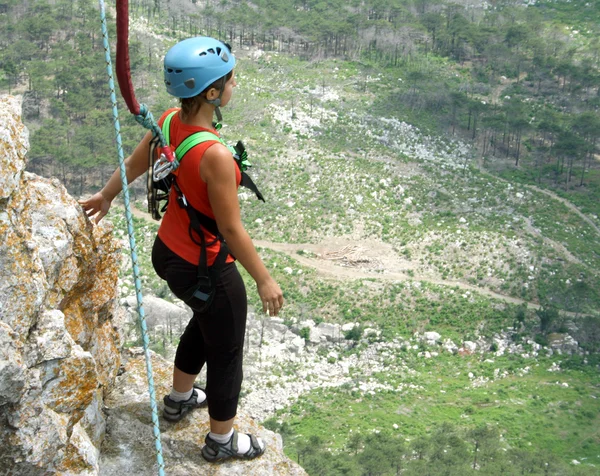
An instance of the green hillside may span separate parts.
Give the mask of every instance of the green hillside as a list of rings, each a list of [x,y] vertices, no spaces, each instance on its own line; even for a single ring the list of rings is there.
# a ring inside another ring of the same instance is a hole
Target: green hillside
[[[372,355],[372,365],[353,369],[354,384],[312,390],[264,423],[284,436],[285,450],[312,474],[594,474],[600,464],[598,351],[600,343],[600,170],[598,159],[600,81],[597,2],[569,1],[508,2],[376,1],[244,1],[212,2],[131,0],[132,75],[138,97],[156,114],[176,103],[162,90],[161,55],[180,38],[205,33],[229,40],[239,61],[234,101],[224,111],[223,138],[233,143],[241,138],[250,150],[251,174],[267,198],[265,205],[242,193],[240,197],[245,225],[253,238],[262,242],[260,253],[284,291],[287,303],[282,317],[288,326],[304,321],[360,324],[344,345],[320,356],[324,364]],[[96,190],[117,165],[97,7],[92,1],[0,1],[0,92],[24,94],[24,119],[31,132],[30,171],[59,178],[75,196]],[[152,274],[149,252],[157,225],[135,219],[145,291],[171,300],[169,290]],[[430,359],[418,354],[435,351],[413,337],[432,330],[457,343],[486,338],[489,346],[481,353],[439,353]],[[347,264],[336,278],[305,264],[318,262],[317,249],[334,252],[347,245],[361,248],[370,260]],[[125,147],[129,152],[143,133],[119,102]],[[579,342],[580,354],[550,352],[552,342],[567,332]],[[493,337],[502,333],[521,350],[498,356]],[[278,365],[276,386],[297,376],[299,368],[286,362]],[[123,236],[122,210],[115,206],[110,215],[117,236]],[[132,188],[142,210],[145,183]],[[259,304],[251,280],[247,275],[250,304]],[[122,293],[131,293],[131,281],[124,270]],[[155,350],[164,351],[164,341],[156,341]],[[286,252],[276,250],[276,245],[290,245]]]

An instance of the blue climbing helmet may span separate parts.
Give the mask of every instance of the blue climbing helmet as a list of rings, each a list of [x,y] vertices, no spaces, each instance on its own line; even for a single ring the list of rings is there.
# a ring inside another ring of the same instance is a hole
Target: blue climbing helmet
[[[182,41],[173,46],[167,53],[164,60],[164,80],[168,93],[179,98],[190,98],[199,94],[216,81],[224,77],[233,70],[236,62],[229,46],[218,40],[208,37],[194,37]]]

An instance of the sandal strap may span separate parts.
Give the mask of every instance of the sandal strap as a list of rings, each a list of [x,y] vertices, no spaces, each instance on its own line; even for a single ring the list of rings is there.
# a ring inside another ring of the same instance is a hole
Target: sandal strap
[[[238,452],[239,447],[238,446],[238,434],[237,430],[234,429],[233,432],[231,439],[231,447],[234,453],[237,454]]]
[[[227,442],[222,444],[214,440],[208,435],[206,436],[205,441],[206,445],[202,450],[203,457],[211,462],[222,460],[231,457],[235,457],[245,459],[252,459],[263,454],[265,449],[254,435],[248,433],[247,436],[250,438],[251,446],[245,454],[238,454],[238,433],[235,429]]]
[[[247,436],[249,436],[251,442],[251,446],[250,451],[253,448],[260,451],[263,449],[260,444],[258,440],[255,435],[251,434],[248,433]]]
[[[194,387],[192,389],[192,395],[190,398],[194,397],[194,401],[197,402],[198,396],[199,395],[198,390],[200,390],[200,387],[197,387],[195,384]]]
[[[192,394],[188,400],[180,401],[175,401],[170,398],[170,396],[165,396],[165,401],[167,397],[169,400],[169,406],[172,408],[176,408],[179,410],[190,405],[189,401],[192,400],[195,404],[199,395],[198,390],[205,392],[203,388],[196,384],[195,383],[192,389]]]
[[[237,433],[235,429],[230,439],[227,443],[222,444],[214,440],[207,435],[205,441],[206,445],[216,454],[213,456],[218,456],[220,452],[228,456],[236,456],[238,448],[237,441]]]

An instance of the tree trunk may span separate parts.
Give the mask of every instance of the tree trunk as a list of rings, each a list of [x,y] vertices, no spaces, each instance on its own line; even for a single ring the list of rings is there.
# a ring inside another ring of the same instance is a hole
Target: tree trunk
[[[589,156],[591,160],[591,152],[590,152],[584,156],[583,164],[582,169],[579,187],[583,186],[584,182],[584,177],[586,169],[588,159],[588,155]]]
[[[488,138],[488,133],[487,129],[485,130],[484,131],[483,141],[482,152],[482,159],[485,155],[487,150]]]
[[[574,160],[572,156],[570,156],[567,163],[567,171],[565,183],[565,189],[567,192],[569,188],[569,184],[571,180],[572,171],[573,165]]]
[[[521,132],[520,130],[517,134],[517,138],[516,140],[517,144],[517,148],[516,157],[515,167],[518,167],[520,156],[520,150],[521,136]]]

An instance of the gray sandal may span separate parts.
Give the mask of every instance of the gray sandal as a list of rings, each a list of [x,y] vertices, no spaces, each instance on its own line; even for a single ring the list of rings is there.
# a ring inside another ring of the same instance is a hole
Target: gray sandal
[[[262,455],[265,451],[266,447],[261,447],[257,438],[251,434],[247,434],[250,438],[251,445],[249,450],[243,454],[238,454],[238,433],[235,429],[232,435],[228,442],[223,444],[217,442],[208,435],[206,436],[205,441],[206,445],[202,449],[202,455],[204,459],[210,462],[216,462],[231,458],[252,459]]]
[[[182,419],[187,413],[193,409],[207,406],[207,398],[199,404],[197,402],[198,390],[201,390],[205,393],[204,389],[194,384],[192,395],[188,400],[176,402],[171,399],[169,395],[166,395],[163,400],[164,404],[163,412],[163,416],[167,421],[176,422]]]

